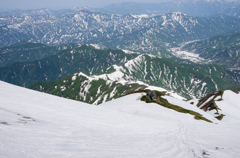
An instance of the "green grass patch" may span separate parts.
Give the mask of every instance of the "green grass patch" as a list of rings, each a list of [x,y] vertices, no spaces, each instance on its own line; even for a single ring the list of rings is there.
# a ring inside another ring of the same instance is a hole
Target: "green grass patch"
[[[150,91],[148,90],[143,90],[141,91],[137,91],[140,92],[145,92],[147,95],[142,96],[141,101],[145,101],[147,103],[155,103],[167,108],[174,110],[178,112],[189,114],[193,115],[196,120],[204,120],[204,121],[212,123],[213,122],[209,120],[204,117],[200,114],[196,112],[186,109],[183,108],[179,106],[169,103],[166,99],[162,98],[162,96],[167,95],[163,92],[161,92],[155,91],[156,96],[157,94],[158,99],[156,100],[149,100],[148,98]]]
[[[219,115],[221,116],[214,117],[221,121],[225,115],[223,114]]]

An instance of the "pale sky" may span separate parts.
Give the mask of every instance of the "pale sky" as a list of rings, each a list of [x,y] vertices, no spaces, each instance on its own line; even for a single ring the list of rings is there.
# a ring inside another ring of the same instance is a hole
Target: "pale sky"
[[[130,2],[149,3],[159,3],[165,1],[173,1],[171,0],[0,0],[0,12],[5,11],[19,9],[24,10],[28,9],[32,9],[49,8],[55,10],[63,9],[67,9],[75,7],[82,7],[87,6],[95,8],[100,8],[108,5],[114,3]]]

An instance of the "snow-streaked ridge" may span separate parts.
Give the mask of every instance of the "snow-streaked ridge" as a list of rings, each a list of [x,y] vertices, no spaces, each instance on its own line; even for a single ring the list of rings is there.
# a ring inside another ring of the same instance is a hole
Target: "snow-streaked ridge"
[[[152,86],[148,84],[141,81],[133,81],[125,80],[124,78],[124,74],[125,73],[121,72],[125,70],[122,67],[122,66],[113,65],[113,66],[115,70],[113,73],[107,74],[97,75],[89,76],[81,72],[79,73],[75,73],[72,78],[72,81],[75,81],[78,76],[83,76],[87,78],[87,80],[82,83],[81,86],[82,92],[79,93],[81,97],[85,98],[82,100],[86,101],[86,94],[87,94],[92,82],[92,81],[96,81],[100,79],[106,80],[109,85],[113,84],[114,81],[123,85],[130,84],[137,84],[142,85],[146,87],[145,89],[161,91],[161,92],[165,92],[170,96],[180,99],[184,100],[185,98],[172,91],[169,91],[163,88],[155,86]],[[107,96],[103,93],[104,96],[100,95],[98,99],[93,103],[93,105],[97,105],[102,98]],[[116,93],[116,86],[112,92],[111,92],[110,97],[110,99],[112,95]],[[102,91],[98,90],[100,92],[96,93],[98,94]],[[106,100],[105,98],[103,102],[107,101]]]

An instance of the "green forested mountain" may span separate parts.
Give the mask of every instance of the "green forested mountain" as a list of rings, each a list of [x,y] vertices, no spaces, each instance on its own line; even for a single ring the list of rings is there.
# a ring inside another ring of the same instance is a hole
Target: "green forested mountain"
[[[100,72],[105,68],[110,66],[114,64],[120,64],[124,62],[137,56],[137,54],[126,54],[121,50],[105,49],[107,50],[98,50],[91,46],[84,45],[70,50],[63,50],[59,52],[59,53],[41,60],[37,60],[30,62],[18,62],[8,66],[0,68],[0,79],[7,82],[22,86],[27,86],[35,82],[40,81],[51,81],[59,79],[80,71],[87,74],[91,74],[95,73]]]
[[[195,97],[199,98],[209,92],[227,88],[232,86],[239,85],[240,79],[240,75],[232,72],[218,65],[201,65],[190,62],[184,63],[179,63],[169,59],[157,56],[149,55],[143,55],[135,53],[128,54],[121,50],[115,49],[97,49],[90,45],[84,45],[71,49],[63,50],[56,54],[46,58],[29,62],[17,62],[5,67],[0,68],[0,79],[7,82],[22,86],[28,86],[38,81],[53,81],[58,80],[73,74],[81,72],[87,75],[100,75],[104,82],[110,81],[113,82],[123,80],[126,82],[130,82],[141,81],[147,84],[158,86],[174,91],[188,98]],[[64,80],[56,81],[58,83]],[[48,86],[43,88],[48,89]],[[52,82],[50,83],[54,84],[56,83]]]
[[[141,81],[147,84],[162,87],[176,92],[188,98],[195,97],[200,98],[209,92],[227,88],[236,85],[240,84],[240,75],[232,72],[224,68],[217,65],[201,65],[189,62],[185,64],[183,63],[180,64],[169,59],[150,55],[126,54],[122,51],[118,50],[98,50],[85,45],[69,52],[76,52],[74,53],[70,53],[66,51],[62,54],[58,54],[56,59],[51,61],[51,67],[47,68],[42,66],[41,72],[39,70],[38,76],[44,76],[44,74],[48,74],[48,78],[29,80],[28,83],[33,83],[37,81],[52,81],[66,76],[70,73],[82,72],[89,75],[99,75],[101,79],[112,82],[124,80],[126,82],[130,82]],[[28,63],[28,69],[33,69],[37,66]],[[49,58],[40,63],[45,63],[49,62],[51,58]],[[20,83],[18,76],[14,80]],[[57,81],[57,83],[61,82],[64,84],[63,80]],[[42,85],[45,89],[49,89],[47,87]],[[8,76],[13,77],[13,73]],[[66,71],[60,71],[61,68]],[[26,79],[31,76],[25,76]],[[56,83],[52,82],[50,83],[53,85]],[[98,53],[101,57],[97,57]],[[60,62],[64,65],[59,65]],[[78,64],[82,62],[79,66]]]
[[[140,55],[134,59],[130,60],[121,66],[114,65],[104,70],[105,74],[88,76],[80,72],[56,81],[43,81],[37,82],[29,86],[28,88],[68,98],[76,99],[82,101],[93,104],[99,104],[127,94],[140,88],[145,88],[146,84],[154,85],[171,90],[187,98],[195,97],[200,98],[213,91],[217,91],[221,89],[225,89],[232,85],[240,84],[240,76],[224,69],[216,65],[207,65],[203,67],[200,65],[195,64],[191,65],[186,64],[180,65],[169,60],[168,59],[145,55]],[[232,78],[236,78],[233,81]]]
[[[48,45],[40,43],[33,43],[25,42],[21,42],[7,47],[0,48],[0,67],[3,67],[11,65],[12,63],[19,62],[26,62],[38,60],[51,56],[58,53],[59,51],[67,49],[72,49],[78,46],[78,44],[74,44],[58,45]]]

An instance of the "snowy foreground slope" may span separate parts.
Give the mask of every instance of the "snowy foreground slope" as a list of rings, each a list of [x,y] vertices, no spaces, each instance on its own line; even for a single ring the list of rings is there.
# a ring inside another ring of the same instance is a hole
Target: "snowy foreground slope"
[[[91,105],[38,92],[8,84],[4,82],[0,81],[0,157],[13,158],[17,158],[22,157],[27,158],[38,157],[42,158],[51,157],[71,157],[81,158],[98,157],[102,158],[109,157],[113,158],[117,157],[140,158],[152,157],[150,158],[197,157],[224,157],[240,157],[240,145],[239,141],[240,137],[240,96],[229,91],[223,96],[223,100],[219,106],[227,114],[221,122],[211,118],[214,123],[196,120],[190,115],[177,112],[152,103],[148,104],[139,100],[142,94],[134,94],[127,96],[96,106]],[[170,102],[176,102],[182,106],[189,106],[189,104],[178,99],[167,97]],[[204,116],[210,118],[210,115],[204,113]],[[195,108],[196,111],[200,110]]]

